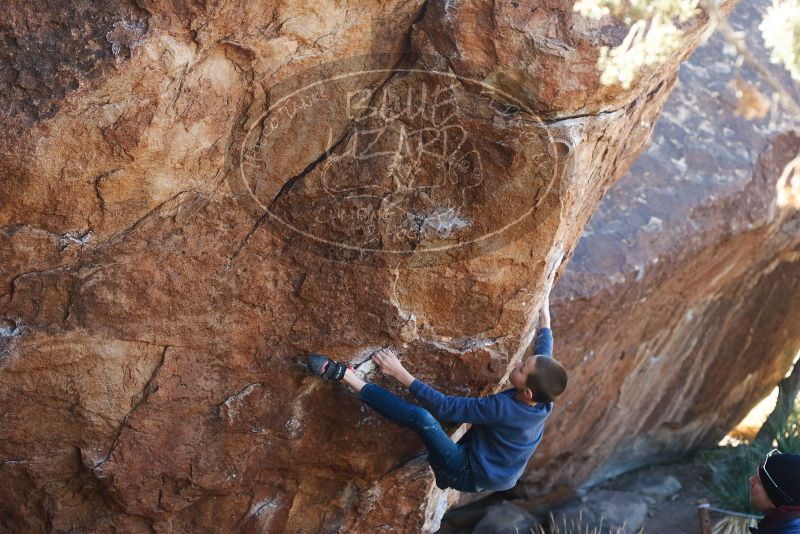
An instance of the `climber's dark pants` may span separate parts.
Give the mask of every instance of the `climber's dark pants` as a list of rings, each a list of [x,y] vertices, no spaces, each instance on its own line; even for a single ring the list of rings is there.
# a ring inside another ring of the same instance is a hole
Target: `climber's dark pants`
[[[359,393],[359,398],[387,419],[412,430],[420,436],[428,451],[428,458],[436,479],[437,486],[443,489],[449,487],[461,491],[472,492],[476,491],[473,475],[465,446],[452,441],[429,411],[419,406],[406,401],[375,384],[370,383],[364,386]]]

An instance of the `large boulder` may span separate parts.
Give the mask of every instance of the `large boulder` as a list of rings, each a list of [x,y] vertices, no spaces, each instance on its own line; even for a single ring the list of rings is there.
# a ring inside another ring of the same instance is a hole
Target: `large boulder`
[[[3,110],[0,152],[0,525],[9,531],[180,532],[406,532],[432,529],[457,495],[437,490],[424,462],[412,461],[422,444],[407,431],[387,423],[343,390],[309,377],[295,360],[310,350],[359,364],[378,347],[395,346],[413,373],[451,393],[479,395],[495,391],[533,338],[532,322],[552,280],[604,193],[643,150],[680,64],[708,32],[703,17],[686,25],[686,44],[661,68],[647,70],[631,89],[601,87],[594,67],[600,45],[619,43],[626,32],[612,21],[589,22],[572,11],[573,2],[369,2],[336,6],[311,2],[121,0],[97,3],[5,1],[0,44],[0,106]],[[596,435],[597,402],[580,413],[586,380],[611,362],[565,357],[576,379],[565,412],[577,414],[579,424],[553,429],[562,454],[593,455],[578,443]],[[651,428],[642,412],[632,412],[614,431],[629,438]],[[633,393],[647,397],[660,368],[641,367]]]
[[[800,212],[776,206],[776,183],[785,165],[800,151],[800,138],[779,108],[763,119],[749,121],[736,115],[736,89],[751,83],[770,94],[747,65],[738,70],[721,39],[715,35],[681,67],[679,82],[657,124],[650,147],[600,203],[554,293],[555,353],[572,371],[568,394],[551,417],[545,438],[517,491],[538,505],[632,468],[716,444],[785,374],[800,350]],[[740,3],[729,18],[736,28],[756,28],[768,1]],[[757,31],[748,33],[748,48],[766,64],[769,56]],[[784,75],[786,87],[797,87]]]

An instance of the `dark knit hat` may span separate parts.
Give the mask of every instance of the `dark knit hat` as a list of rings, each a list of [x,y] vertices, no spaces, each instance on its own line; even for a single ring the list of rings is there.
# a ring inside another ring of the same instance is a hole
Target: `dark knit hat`
[[[785,506],[800,506],[800,454],[790,454],[774,454],[768,457],[765,464],[759,467],[758,471],[760,480],[769,498],[776,507]]]

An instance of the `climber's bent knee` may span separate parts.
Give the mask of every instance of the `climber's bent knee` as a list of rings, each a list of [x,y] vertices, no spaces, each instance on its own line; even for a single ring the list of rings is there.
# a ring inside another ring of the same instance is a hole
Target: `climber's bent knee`
[[[418,406],[409,407],[408,420],[408,425],[416,429],[424,430],[441,426],[429,411]]]

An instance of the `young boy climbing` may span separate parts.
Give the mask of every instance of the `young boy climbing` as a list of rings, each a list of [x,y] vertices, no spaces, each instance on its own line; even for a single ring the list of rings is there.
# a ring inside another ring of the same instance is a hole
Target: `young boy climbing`
[[[552,410],[554,400],[562,394],[567,384],[567,371],[552,357],[553,339],[550,327],[549,302],[545,301],[541,311],[532,356],[525,358],[510,373],[509,381],[513,387],[483,398],[447,396],[411,375],[391,351],[384,349],[371,356],[382,371],[408,388],[422,406],[408,402],[373,383],[366,383],[357,376],[353,369],[319,354],[310,354],[307,359],[308,370],[326,380],[342,381],[357,393],[359,398],[389,420],[411,429],[421,437],[428,451],[428,459],[433,470],[438,487],[470,492],[487,490],[500,491],[514,486],[542,438],[544,425]],[[448,422],[472,424],[470,430],[455,444],[435,418]]]

